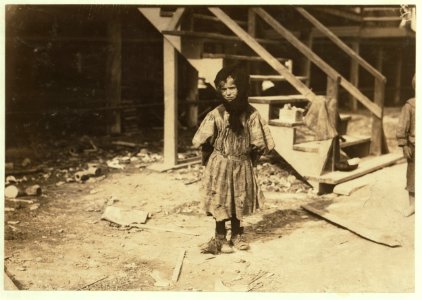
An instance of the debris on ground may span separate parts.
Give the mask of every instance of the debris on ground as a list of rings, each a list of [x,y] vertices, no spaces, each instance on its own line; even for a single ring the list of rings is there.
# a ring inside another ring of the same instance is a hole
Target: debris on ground
[[[40,196],[42,194],[42,190],[41,187],[37,184],[35,185],[30,186],[25,189],[25,194],[29,196]]]
[[[180,274],[183,263],[184,258],[186,253],[186,250],[181,250],[180,254],[177,261],[175,268],[173,272],[172,278],[172,282],[175,283],[178,281]]]
[[[102,220],[106,220],[111,222],[125,227],[136,224],[142,224],[146,223],[149,213],[145,211],[137,210],[134,209],[130,210],[124,210],[120,208],[113,206],[107,206],[101,218]]]
[[[171,285],[171,283],[169,280],[163,279],[161,273],[157,270],[153,270],[150,275],[155,281],[154,286],[159,287],[167,287]]]
[[[5,188],[4,193],[6,198],[16,198],[21,195],[23,195],[23,193],[17,186],[13,185],[10,185]]]

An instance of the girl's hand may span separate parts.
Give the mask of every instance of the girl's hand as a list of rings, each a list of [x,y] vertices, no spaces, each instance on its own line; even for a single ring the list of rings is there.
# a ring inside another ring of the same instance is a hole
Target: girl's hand
[[[403,146],[403,154],[406,159],[411,159],[413,154],[411,147],[410,147],[406,145],[407,146]]]

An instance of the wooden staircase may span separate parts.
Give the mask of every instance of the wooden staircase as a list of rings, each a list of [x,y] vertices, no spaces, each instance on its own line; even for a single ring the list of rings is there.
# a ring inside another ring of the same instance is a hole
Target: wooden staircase
[[[275,142],[275,150],[304,178],[319,192],[328,192],[337,184],[363,175],[401,159],[401,155],[387,154],[382,126],[382,101],[377,103],[362,95],[358,89],[354,87],[304,45],[291,33],[279,24],[261,8],[250,8],[247,13],[247,20],[239,20],[231,17],[219,8],[214,7],[206,9],[179,8],[171,13],[162,14],[158,6],[138,9],[163,35],[166,41],[185,57],[191,65],[197,69],[198,75],[212,84],[216,74],[227,63],[242,61],[251,63],[250,69],[258,73],[250,75],[251,88],[256,94],[249,97],[250,104],[254,106],[268,123]],[[303,53],[327,73],[327,93],[326,97],[337,101],[339,87],[343,86],[374,114],[376,131],[371,137],[356,137],[347,134],[347,127],[350,117],[340,115],[340,121],[337,125],[337,132],[345,138],[340,144],[340,148],[351,157],[361,157],[361,162],[358,168],[352,172],[334,171],[335,154],[338,149],[333,149],[333,139],[315,141],[302,121],[287,122],[279,118],[279,110],[286,104],[301,108],[305,108],[310,103],[319,99],[305,84],[306,76],[293,75],[292,60],[277,51],[281,39],[256,38],[255,26],[258,16],[260,17]],[[269,80],[276,84],[287,84],[289,92],[294,89],[297,93],[291,94],[263,95],[260,87],[263,80]],[[221,32],[209,31],[209,28],[226,28]],[[204,22],[216,23],[220,26],[203,26]],[[271,68],[262,68],[262,64],[269,64]],[[382,76],[377,87],[382,88]],[[201,25],[196,26],[199,19]],[[382,96],[379,92],[376,97]]]

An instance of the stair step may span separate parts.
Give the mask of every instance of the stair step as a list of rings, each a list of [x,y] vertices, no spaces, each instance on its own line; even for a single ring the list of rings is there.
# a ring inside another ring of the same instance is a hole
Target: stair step
[[[216,53],[203,53],[202,56],[202,58],[211,58],[222,59],[242,60],[255,61],[263,61],[265,60],[261,57],[257,56],[237,55],[232,54]],[[290,59],[284,58],[276,58],[277,60],[281,62],[285,62],[289,60]]]
[[[281,121],[278,119],[273,119],[269,120],[268,124],[273,126],[286,127],[295,127],[304,126],[304,122],[294,122],[292,123]]]
[[[252,96],[248,98],[248,99],[250,103],[271,104],[277,104],[298,103],[305,103],[310,102],[303,95],[299,94],[300,95],[288,95],[268,96]]]
[[[339,184],[362,176],[388,166],[392,165],[403,158],[402,153],[398,152],[396,153],[391,153],[379,156],[369,156],[362,159],[361,160],[357,169],[348,172],[338,171],[331,172],[323,175],[315,179],[320,183],[333,184]]]
[[[344,148],[361,144],[368,143],[371,141],[371,137],[360,137],[354,136],[345,135],[341,136],[345,139],[345,141],[340,143],[341,148]]]
[[[300,143],[293,145],[293,149],[297,151],[310,152],[318,153],[320,147],[321,141],[311,141],[307,142]],[[346,140],[345,142],[341,142],[340,145],[341,149],[353,146],[367,143],[371,141],[370,137],[357,137],[345,135],[341,136]]]
[[[179,30],[174,31],[168,30],[163,30],[162,33],[163,35],[184,36],[193,38],[210,39],[222,40],[233,41],[242,41],[240,37],[216,33],[204,32],[185,31]],[[281,41],[277,40],[267,39],[263,39],[257,38],[256,41],[260,43],[268,44],[272,44],[279,45]]]
[[[250,75],[250,80],[253,81],[262,81],[266,80],[277,81],[284,81],[286,80],[284,76],[278,75]],[[297,79],[302,80],[302,81],[307,79],[307,77],[305,76],[296,76]]]

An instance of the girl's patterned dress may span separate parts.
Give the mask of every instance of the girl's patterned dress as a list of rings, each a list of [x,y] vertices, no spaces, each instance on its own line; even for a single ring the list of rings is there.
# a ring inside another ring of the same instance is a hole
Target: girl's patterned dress
[[[214,148],[206,166],[202,183],[201,191],[204,209],[207,214],[213,216],[217,222],[230,219],[233,215],[242,222],[243,216],[252,213],[263,204],[263,196],[256,179],[253,168],[252,157],[253,152],[261,154],[269,151],[275,147],[268,127],[255,108],[249,105],[247,110],[240,115],[243,130],[236,135],[229,126],[229,114],[222,104],[208,114],[201,124],[193,139],[194,146],[198,147],[208,143]]]

